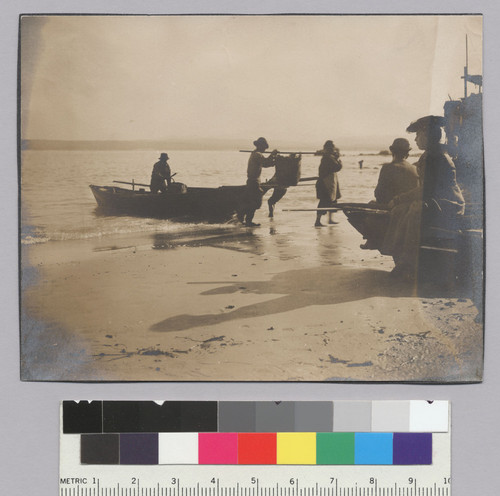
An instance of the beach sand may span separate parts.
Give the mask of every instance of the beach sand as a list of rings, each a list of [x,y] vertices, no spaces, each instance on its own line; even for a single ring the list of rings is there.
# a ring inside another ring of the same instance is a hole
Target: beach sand
[[[81,241],[61,241],[23,247],[22,344],[22,379],[29,380],[131,381],[383,381],[456,382],[479,381],[482,377],[483,332],[477,309],[469,298],[454,291],[425,288],[416,295],[412,284],[394,281],[389,274],[393,266],[391,258],[359,249],[362,238],[339,213],[340,224],[316,229],[312,225],[314,213],[299,213],[291,223],[282,211],[273,222],[260,213],[261,227],[252,229],[231,225],[171,235],[165,233],[125,235]]]

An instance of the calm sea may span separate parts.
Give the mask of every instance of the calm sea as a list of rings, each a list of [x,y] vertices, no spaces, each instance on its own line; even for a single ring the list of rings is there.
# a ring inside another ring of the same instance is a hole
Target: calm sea
[[[89,184],[112,185],[114,180],[139,182],[149,184],[151,170],[160,153],[148,151],[22,151],[21,180],[21,241],[24,245],[52,241],[87,239],[116,234],[140,232],[175,232],[205,228],[205,226],[164,220],[96,215],[96,201],[89,188]],[[191,186],[217,187],[223,185],[240,185],[245,183],[248,154],[230,151],[169,151],[171,170],[177,173],[175,180]],[[343,201],[363,202],[372,199],[381,164],[390,160],[369,151],[361,152],[344,152],[342,159],[344,167],[339,176]],[[277,210],[285,208],[316,208],[315,187],[311,185],[291,188],[278,205]],[[302,156],[302,177],[316,176],[320,157]],[[273,169],[264,169],[263,179],[269,179],[273,173]],[[358,160],[363,160],[363,170],[359,169]],[[282,213],[279,217],[287,215],[293,217],[294,213]]]

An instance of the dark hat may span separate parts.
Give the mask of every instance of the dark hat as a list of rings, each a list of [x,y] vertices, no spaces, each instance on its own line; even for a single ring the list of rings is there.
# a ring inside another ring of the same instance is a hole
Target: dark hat
[[[169,158],[168,154],[166,153],[161,153],[159,159],[161,160],[163,159],[168,160]]]
[[[259,137],[258,139],[253,142],[254,146],[263,145],[266,147],[264,148],[269,148],[269,146],[267,140],[263,137]]]
[[[323,149],[328,149],[326,148],[333,149],[335,148],[334,144],[332,140],[327,140],[324,144]]]
[[[445,118],[440,116],[429,115],[421,118],[411,123],[406,130],[408,132],[415,132],[428,129],[435,128],[439,128],[445,126],[446,122]]]
[[[390,147],[390,150],[393,151],[409,152],[411,149],[410,144],[408,140],[404,138],[396,138]]]

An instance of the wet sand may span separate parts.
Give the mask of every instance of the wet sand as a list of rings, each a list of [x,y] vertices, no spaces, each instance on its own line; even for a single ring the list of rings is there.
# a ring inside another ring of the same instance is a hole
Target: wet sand
[[[413,285],[394,281],[389,274],[393,266],[391,258],[358,249],[363,240],[340,213],[337,217],[339,224],[316,229],[312,226],[314,214],[277,212],[276,220],[265,219],[263,210],[259,212],[260,227],[251,229],[232,225],[175,233],[140,234],[81,241],[52,242],[23,247],[22,377],[27,380],[115,381],[120,380],[165,381],[372,381],[465,382],[482,380],[483,335],[476,308],[466,294],[435,288],[421,288],[417,297]]]

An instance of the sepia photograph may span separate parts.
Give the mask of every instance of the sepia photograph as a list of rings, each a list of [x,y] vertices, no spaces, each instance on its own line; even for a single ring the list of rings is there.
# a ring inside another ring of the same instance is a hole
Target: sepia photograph
[[[25,381],[242,381],[472,383],[482,381],[484,344],[484,169],[483,148],[483,19],[481,15],[61,15],[25,14],[19,20],[18,127],[21,379]]]

